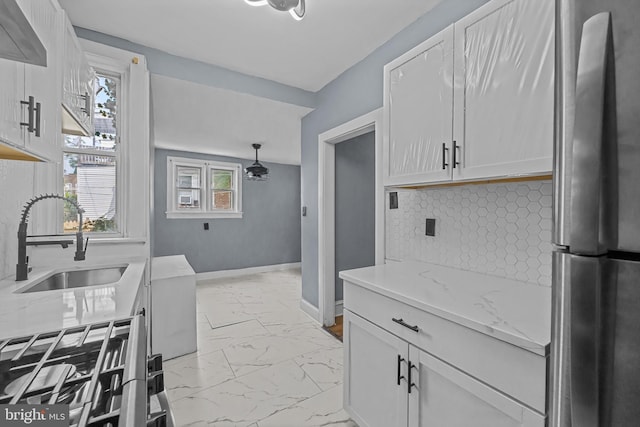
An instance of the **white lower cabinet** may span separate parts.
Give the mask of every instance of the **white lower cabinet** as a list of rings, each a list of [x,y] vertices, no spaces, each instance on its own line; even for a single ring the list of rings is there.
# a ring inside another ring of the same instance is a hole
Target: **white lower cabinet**
[[[345,309],[344,316],[345,380],[344,407],[360,427],[428,427],[545,427],[545,417],[477,379],[350,311]]]
[[[411,368],[412,389],[409,398],[409,426],[484,427],[543,427],[545,423],[544,417],[534,412],[492,388],[476,380],[470,376],[413,346],[409,346],[409,360]]]
[[[345,382],[344,404],[360,427],[394,427],[407,426],[407,403],[408,399],[406,379],[406,362],[408,358],[408,343],[356,315],[345,310],[344,314]]]

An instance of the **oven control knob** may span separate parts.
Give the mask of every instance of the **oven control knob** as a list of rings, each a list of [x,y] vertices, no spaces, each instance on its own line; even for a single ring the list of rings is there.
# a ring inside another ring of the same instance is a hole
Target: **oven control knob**
[[[163,363],[162,354],[155,354],[150,356],[147,360],[148,366],[148,370],[150,373],[163,370],[162,369]]]
[[[150,396],[158,393],[164,391],[164,376],[163,371],[159,371],[150,373],[147,381],[147,386],[148,396]]]
[[[166,427],[167,425],[166,414],[165,410],[160,412],[151,414],[148,419],[146,425],[148,427]]]

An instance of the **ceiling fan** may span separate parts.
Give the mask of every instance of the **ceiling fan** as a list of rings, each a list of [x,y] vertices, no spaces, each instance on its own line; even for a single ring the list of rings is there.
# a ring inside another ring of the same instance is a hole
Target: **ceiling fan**
[[[269,5],[273,8],[279,11],[288,11],[295,20],[300,20],[304,17],[305,13],[305,0],[245,0],[246,3],[253,6],[258,6]]]

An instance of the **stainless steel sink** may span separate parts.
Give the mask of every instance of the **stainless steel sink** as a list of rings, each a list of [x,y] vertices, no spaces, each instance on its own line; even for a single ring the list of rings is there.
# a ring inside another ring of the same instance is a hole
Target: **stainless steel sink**
[[[125,266],[120,266],[116,267],[100,268],[82,270],[74,270],[56,273],[46,277],[35,284],[17,292],[24,293],[36,292],[75,288],[98,285],[102,285],[119,281],[127,267]]]

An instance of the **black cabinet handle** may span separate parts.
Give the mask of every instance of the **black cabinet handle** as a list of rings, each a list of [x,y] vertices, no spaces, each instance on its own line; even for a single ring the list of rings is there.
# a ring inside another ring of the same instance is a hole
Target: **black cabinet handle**
[[[450,164],[446,162],[446,153],[448,150],[447,146],[446,148],[446,143],[442,143],[442,169],[445,170],[449,165]]]
[[[403,320],[401,317],[400,319],[392,318],[392,321],[401,325],[405,327],[414,331],[415,332],[419,332],[419,330],[418,326],[414,325],[410,325],[403,321]]]
[[[36,137],[40,137],[40,131],[41,125],[40,127],[41,121],[41,104],[42,103],[38,102],[35,107],[35,122],[34,133]]]
[[[408,386],[408,392],[410,395],[412,387],[416,385],[417,384],[413,383],[411,378],[412,376],[412,369],[417,366],[410,361],[408,363],[408,378],[407,382]]]
[[[89,116],[91,107],[90,104],[90,97],[88,93],[86,91],[84,95],[79,95],[84,101],[84,107],[80,109],[85,113],[85,115]]]
[[[398,355],[397,358],[397,385],[400,385],[401,378],[402,379],[406,378],[405,377],[401,375],[401,362],[406,360],[400,356],[402,355]]]
[[[20,122],[20,126],[26,126],[29,133],[31,133],[35,131],[34,121],[35,100],[33,96],[29,96],[28,101],[20,101],[21,105],[27,105],[28,117],[28,122]]]
[[[461,146],[457,145],[456,141],[453,141],[453,168],[456,168],[457,165],[460,165],[460,163],[457,159],[457,152],[460,147]]]

